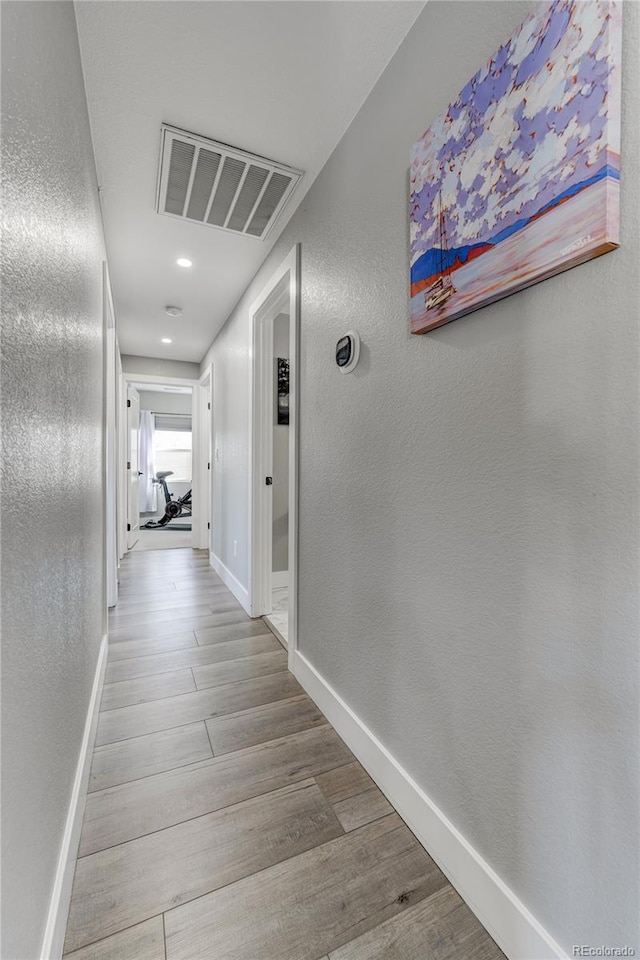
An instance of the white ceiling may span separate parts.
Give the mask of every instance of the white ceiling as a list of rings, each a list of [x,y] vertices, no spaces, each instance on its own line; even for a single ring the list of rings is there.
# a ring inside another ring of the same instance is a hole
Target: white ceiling
[[[121,350],[127,354],[199,361],[367,96],[423,6],[423,0],[229,0],[76,0],[76,11]],[[304,170],[304,177],[266,242],[159,215],[154,208],[162,121]],[[177,322],[164,314],[165,304],[180,305],[184,313]],[[191,258],[194,267],[186,269],[176,266],[177,257]],[[171,337],[172,344],[162,345],[161,337]]]

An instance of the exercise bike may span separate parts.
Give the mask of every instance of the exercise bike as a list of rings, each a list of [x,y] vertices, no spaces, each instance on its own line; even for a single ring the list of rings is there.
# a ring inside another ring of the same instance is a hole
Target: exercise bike
[[[161,520],[150,520],[142,525],[141,529],[151,529],[164,527],[172,521],[182,516],[187,517],[192,517],[192,489],[181,497],[174,499],[167,486],[166,478],[174,473],[171,471],[160,471],[153,479],[153,483],[161,487],[165,500],[165,512]],[[181,525],[175,525],[174,529],[191,529],[190,525]]]

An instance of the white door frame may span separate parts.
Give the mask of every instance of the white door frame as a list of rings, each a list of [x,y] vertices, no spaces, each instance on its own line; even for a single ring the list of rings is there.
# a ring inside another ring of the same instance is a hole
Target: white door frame
[[[123,386],[123,377],[121,356],[116,334],[116,380],[115,384],[116,404],[116,498],[117,508],[116,512],[117,524],[116,532],[118,565],[126,553],[126,428],[126,386]],[[125,394],[125,400],[123,404],[123,389]]]
[[[195,390],[198,385],[198,380],[129,373],[122,373],[120,377],[119,394],[119,423],[125,425],[125,429],[119,431],[120,437],[118,480],[118,502],[126,505],[127,477],[126,463],[127,459],[126,453],[127,395],[128,385],[138,383],[153,386],[186,386],[192,388],[192,399],[195,395]],[[122,555],[126,552],[127,533],[126,528],[126,510],[124,509],[119,512],[118,522],[119,528],[119,541],[124,547]],[[192,468],[192,474],[196,471]]]
[[[105,482],[105,535],[106,599],[107,608],[117,604],[117,570],[118,566],[117,527],[117,405],[116,387],[117,383],[117,355],[118,351],[115,327],[115,317],[107,264],[103,260],[103,305],[105,333],[105,361],[104,368],[105,380],[104,395],[105,405],[104,420],[105,442],[104,462]]]
[[[132,551],[139,538],[140,517],[138,492],[139,488],[139,434],[140,412],[140,396],[138,390],[129,383],[127,391],[127,529],[127,549]],[[135,448],[133,440],[135,432]]]
[[[272,475],[273,382],[272,330],[274,317],[285,308],[289,314],[290,383],[289,406],[289,529],[288,552],[289,576],[288,643],[289,663],[292,664],[297,644],[298,513],[298,484],[299,378],[298,367],[300,311],[300,245],[298,243],[274,273],[250,309],[252,348],[252,374],[250,379],[249,538],[249,581],[248,590],[250,614],[255,618],[271,611],[271,571],[268,559],[271,555],[272,529],[272,506],[271,487],[266,486],[265,477]]]
[[[213,406],[213,364],[210,364],[194,389],[192,405],[193,418],[194,454],[193,474],[197,471],[198,481],[194,487],[193,498],[195,521],[193,546],[198,549],[211,549],[212,490]]]

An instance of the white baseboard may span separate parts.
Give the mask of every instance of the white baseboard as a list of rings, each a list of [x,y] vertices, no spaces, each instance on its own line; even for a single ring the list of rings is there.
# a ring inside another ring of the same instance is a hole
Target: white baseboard
[[[97,727],[99,708],[107,660],[107,635],[101,642],[80,751],[55,876],[41,952],[41,960],[59,960],[62,955],[75,867],[84,814],[91,763]]]
[[[220,577],[229,589],[238,600],[248,614],[251,615],[248,592],[247,590],[225,565],[216,554],[210,553],[210,565]]]
[[[568,956],[525,906],[366,726],[299,651],[293,655],[293,673],[413,832],[506,955],[511,960],[568,960]]]
[[[272,572],[272,589],[286,587],[289,583],[289,573],[288,569],[283,571],[278,571]]]

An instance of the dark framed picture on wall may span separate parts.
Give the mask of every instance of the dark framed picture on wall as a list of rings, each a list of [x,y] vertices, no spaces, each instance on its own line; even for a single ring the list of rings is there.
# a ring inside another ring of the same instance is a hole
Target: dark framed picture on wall
[[[289,425],[289,359],[283,358],[277,358],[277,425]]]

